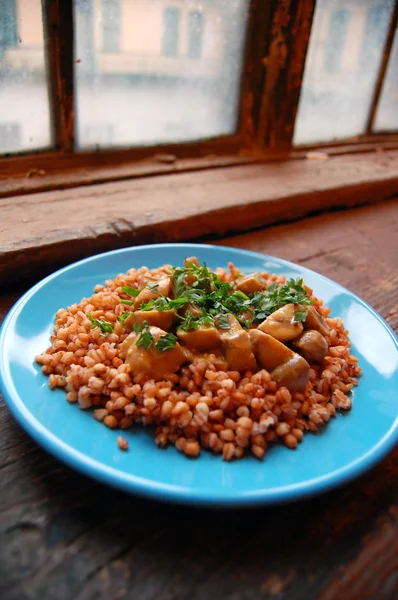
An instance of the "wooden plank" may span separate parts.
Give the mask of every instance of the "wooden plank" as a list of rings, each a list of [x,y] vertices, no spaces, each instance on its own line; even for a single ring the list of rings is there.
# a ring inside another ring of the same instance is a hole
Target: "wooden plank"
[[[47,53],[47,71],[49,82],[51,120],[54,145],[56,149],[65,152],[71,151],[74,146],[74,37],[73,10],[73,0],[43,0],[43,16],[45,36],[45,45]]]
[[[241,99],[239,133],[242,138],[245,150],[264,150],[263,140],[259,145],[256,133],[261,103],[265,67],[262,59],[266,54],[270,41],[272,23],[273,5],[269,0],[252,0],[250,3],[245,56]]]
[[[394,597],[398,532],[398,450],[365,475],[341,488],[299,503],[258,510],[214,511],[156,503],[129,496],[96,483],[71,470],[39,448],[13,420],[0,395],[0,592],[2,600],[49,598],[82,600],[124,598],[171,600],[195,599],[244,600],[351,599],[389,599]],[[396,203],[386,203],[330,213],[222,240],[217,243],[278,255],[305,265],[350,287],[378,310],[398,332],[398,311],[392,307],[398,296],[396,261],[398,246]],[[0,323],[22,291],[0,296]]]
[[[247,156],[231,155],[225,155],[179,159],[174,155],[161,153],[149,159],[130,163],[123,163],[114,166],[110,165],[87,168],[70,169],[59,172],[45,172],[41,169],[27,171],[24,177],[6,177],[2,180],[0,176],[0,198],[4,198],[18,195],[66,189],[73,187],[90,185],[107,182],[128,180],[158,175],[222,168],[228,166],[262,162],[263,159],[255,159]]]
[[[265,162],[307,158],[309,157],[323,159],[329,156],[369,152],[381,152],[398,149],[398,136],[367,136],[365,140],[348,140],[342,143],[298,147],[288,151],[270,151],[253,148],[249,152],[243,151],[236,154],[212,154],[190,158],[179,158],[175,155],[166,153],[156,154],[145,160],[118,163],[111,160],[109,164],[76,168],[81,155],[69,154],[70,162],[62,160],[62,167],[59,171],[57,158],[53,156],[35,162],[37,168],[27,170],[20,176],[0,174],[0,198],[4,198],[24,194],[43,192],[112,181],[119,181],[170,173],[176,173],[219,168],[236,165],[249,164],[259,164]],[[46,160],[50,166],[49,172],[43,169]],[[19,168],[26,168],[33,163],[29,162],[27,164],[21,163]]]
[[[291,146],[301,87],[315,4],[315,0],[302,0],[298,3],[294,0],[274,0],[274,7],[271,37],[267,52],[263,59],[263,63],[266,69],[257,135],[258,142],[270,148],[286,149]]]
[[[398,0],[395,0],[395,3],[391,17],[384,49],[374,90],[370,107],[366,128],[366,133],[371,134],[376,113],[388,64],[391,52],[395,34],[396,34],[398,23]]]
[[[334,207],[368,203],[391,197],[398,192],[398,151],[372,155],[357,155],[330,158],[326,160],[302,160],[242,166],[118,182],[0,200],[0,285],[25,276],[35,268],[45,273],[54,262],[58,265],[107,249],[150,242],[171,241],[242,230],[299,218],[309,213]],[[69,244],[69,255],[65,258],[65,243]]]
[[[42,171],[46,174],[50,174],[73,170],[109,167],[111,168],[128,163],[151,160],[155,157],[163,157],[165,163],[183,159],[204,158],[216,155],[237,155],[242,147],[242,139],[238,136],[223,137],[177,144],[167,144],[144,147],[105,149],[100,150],[69,153],[52,152],[48,151],[0,157],[0,178],[23,176],[32,169]]]

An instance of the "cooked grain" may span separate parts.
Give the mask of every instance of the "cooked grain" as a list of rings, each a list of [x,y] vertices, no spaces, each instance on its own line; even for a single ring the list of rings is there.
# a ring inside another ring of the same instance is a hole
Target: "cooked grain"
[[[95,408],[93,416],[108,427],[126,429],[136,423],[157,425],[155,441],[160,448],[170,443],[190,457],[199,456],[201,446],[222,454],[224,460],[240,459],[248,448],[256,458],[263,458],[268,444],[281,440],[288,448],[295,448],[306,431],[316,432],[335,416],[336,410],[348,410],[353,406],[349,391],[358,384],[357,378],[361,371],[356,357],[351,355],[348,334],[340,317],[330,318],[330,309],[314,296],[315,306],[331,329],[327,338],[329,349],[322,365],[312,365],[308,384],[303,392],[292,393],[272,380],[270,373],[262,369],[255,373],[250,372],[224,371],[224,362],[214,354],[194,357],[191,364],[183,366],[178,373],[165,376],[163,381],[148,380],[142,375],[134,377],[129,368],[120,357],[118,347],[128,333],[117,317],[130,308],[120,304],[120,298],[128,299],[121,289],[125,286],[137,287],[143,277],[160,278],[169,267],[165,266],[151,271],[144,267],[121,274],[104,285],[97,285],[93,295],[68,308],[58,310],[50,347],[36,359],[49,379],[50,388],[64,388],[68,402],[78,403],[81,409]],[[114,331],[104,335],[98,327],[92,328],[88,315],[114,323]],[[231,263],[228,271],[217,269],[217,273],[223,281],[231,282],[239,271]],[[263,273],[268,282],[284,283],[285,277]],[[128,446],[127,440],[119,435],[118,446],[126,451]]]

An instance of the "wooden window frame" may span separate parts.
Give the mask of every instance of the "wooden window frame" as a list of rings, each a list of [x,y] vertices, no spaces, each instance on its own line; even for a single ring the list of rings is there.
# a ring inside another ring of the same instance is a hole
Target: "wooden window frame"
[[[304,156],[309,150],[322,149],[335,153],[361,151],[375,147],[389,149],[398,147],[398,134],[387,133],[380,136],[371,133],[398,19],[398,0],[395,2],[382,59],[372,100],[365,134],[344,140],[292,147],[292,140],[316,0],[251,0],[250,4],[244,57],[238,128],[233,135],[186,143],[91,151],[76,151],[74,135],[75,130],[74,91],[74,51],[73,0],[42,0],[45,37],[48,61],[50,104],[54,149],[35,152],[7,155],[0,159],[0,196],[54,189],[68,187],[97,182],[163,173],[178,170],[191,170],[266,160],[281,160]]]

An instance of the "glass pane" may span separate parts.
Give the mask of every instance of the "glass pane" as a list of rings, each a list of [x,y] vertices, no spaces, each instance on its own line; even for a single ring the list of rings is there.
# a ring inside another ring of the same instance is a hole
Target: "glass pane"
[[[299,144],[334,140],[364,133],[374,89],[383,52],[394,0],[319,0],[316,6],[305,70],[293,143]]]
[[[398,130],[398,33],[396,32],[384,81],[374,124],[374,131],[378,132],[383,131],[393,131]]]
[[[24,151],[48,147],[51,142],[49,102],[46,79],[46,75],[41,0],[0,0],[0,153]]]
[[[239,104],[240,82],[248,5],[247,0],[75,0],[76,59],[77,139],[80,148],[119,146],[133,146],[180,142],[231,134],[236,130]]]

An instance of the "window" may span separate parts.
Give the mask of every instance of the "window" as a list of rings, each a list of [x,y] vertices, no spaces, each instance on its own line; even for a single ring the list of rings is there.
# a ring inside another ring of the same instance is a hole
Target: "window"
[[[88,145],[94,146],[98,145],[110,145],[112,142],[113,133],[112,129],[112,125],[105,123],[95,123],[84,126],[82,134]]]
[[[87,12],[81,10],[88,0],[79,0],[75,14],[77,38],[75,42],[77,63],[75,63],[76,87],[77,145],[79,149],[142,146],[166,143],[177,143],[235,134],[239,113],[241,74],[248,6],[247,0],[234,0],[230,3],[211,0],[202,6],[208,17],[206,24],[206,50],[202,52],[204,14],[191,10],[192,2],[180,2],[180,8],[169,6],[170,0],[151,2],[144,0],[119,0],[119,9],[122,16],[119,23],[119,52],[113,56],[97,51],[97,43],[86,31]],[[112,138],[108,140],[87,135],[90,126],[104,120],[104,114],[112,130]],[[94,2],[91,28],[95,31],[100,18]],[[190,58],[195,55],[195,68]]]
[[[396,34],[389,59],[387,71],[383,84],[379,103],[376,114],[374,130],[377,132],[384,131],[394,131],[398,130],[398,37]]]
[[[94,72],[95,67],[94,60],[94,11],[93,0],[76,0],[76,9],[77,17],[75,20],[75,38],[76,60],[78,60],[81,65],[81,70],[83,70],[87,73]]]
[[[203,14],[199,12],[189,12],[188,19],[188,56],[193,59],[197,59],[202,56],[203,36],[204,23]]]
[[[8,48],[12,48],[16,46],[18,41],[17,34],[16,9],[16,0],[0,0],[0,56],[2,56]]]
[[[52,144],[50,124],[50,110],[47,85],[42,17],[41,0],[0,0],[0,119],[1,123],[0,140],[0,153],[16,152],[47,148]]]
[[[393,0],[364,0],[360,2],[349,0],[320,0],[316,5],[307,56],[294,135],[294,143],[301,144],[337,140],[365,134],[374,92],[385,47],[393,10]]]
[[[163,13],[163,28],[162,51],[163,56],[170,57],[175,57],[178,55],[179,47],[179,31],[181,14],[179,8],[166,8]]]
[[[380,60],[376,49],[382,45],[386,31],[385,22],[384,8],[381,4],[373,6],[369,6],[368,10],[361,52],[361,63],[365,69],[371,62]]]
[[[336,10],[331,14],[329,31],[325,51],[325,69],[330,72],[335,72],[339,70],[341,66],[341,61],[345,51],[345,47],[347,39],[348,27],[350,19],[350,10]]]
[[[65,158],[64,164],[109,165],[104,153],[115,163],[165,153],[195,157],[224,153],[251,156],[270,151],[288,153],[293,146],[326,144],[331,142],[366,141],[376,132],[393,133],[397,131],[398,0],[239,0],[0,0],[0,154],[42,152],[50,161]]]
[[[5,123],[0,121],[0,138],[2,147],[8,152],[18,151],[20,147],[20,127],[19,123]]]
[[[103,52],[108,53],[118,53],[120,49],[120,7],[119,0],[103,0],[103,13],[102,18],[103,30]]]

